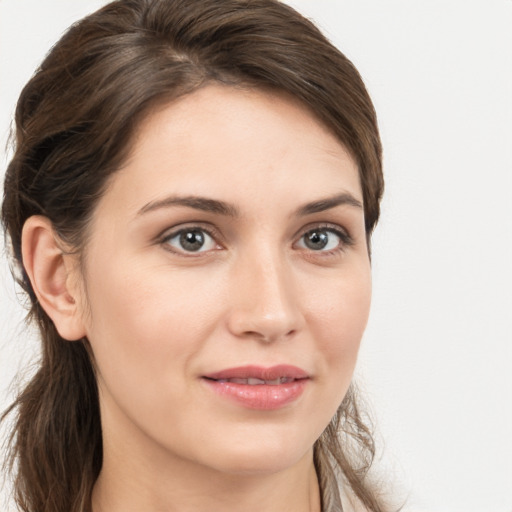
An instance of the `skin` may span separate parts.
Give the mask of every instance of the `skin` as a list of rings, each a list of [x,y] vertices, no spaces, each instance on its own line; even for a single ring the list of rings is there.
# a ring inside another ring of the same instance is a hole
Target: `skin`
[[[115,174],[93,214],[82,268],[65,260],[52,289],[65,290],[73,328],[54,312],[55,325],[70,339],[86,335],[93,349],[98,378],[104,441],[104,464],[93,494],[94,512],[109,511],[320,511],[319,491],[313,464],[312,447],[336,411],[350,384],[370,306],[371,278],[364,226],[364,215],[357,166],[347,150],[306,108],[284,95],[211,85],[151,113],[139,127],[127,164]],[[310,377],[301,396],[292,403],[273,411],[253,410],[213,393],[201,377],[208,373],[249,364],[264,367],[288,363],[304,369]],[[188,205],[166,204],[167,198],[200,197],[225,202],[237,215],[201,210]],[[209,230],[204,247],[195,252],[184,249],[176,232],[186,228]],[[305,205],[342,195],[353,202],[325,206],[323,211],[297,213]],[[308,248],[304,234],[317,228],[329,239],[327,249]]]

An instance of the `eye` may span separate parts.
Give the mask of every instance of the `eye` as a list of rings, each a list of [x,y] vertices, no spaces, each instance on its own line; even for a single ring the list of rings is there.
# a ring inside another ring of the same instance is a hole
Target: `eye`
[[[297,243],[297,247],[318,252],[327,252],[331,251],[342,250],[343,246],[351,244],[351,239],[347,234],[333,228],[320,227],[309,230],[303,234]]]
[[[214,249],[218,247],[218,245],[211,235],[206,230],[199,228],[186,228],[170,234],[163,239],[163,243],[170,246],[171,250],[181,253],[203,253]]]

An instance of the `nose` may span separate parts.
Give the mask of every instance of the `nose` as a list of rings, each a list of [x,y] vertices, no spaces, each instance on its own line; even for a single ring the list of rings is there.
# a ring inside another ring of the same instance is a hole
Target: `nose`
[[[289,338],[295,335],[302,329],[304,322],[292,268],[285,258],[277,254],[273,254],[269,251],[265,254],[259,253],[238,262],[234,271],[231,290],[230,309],[228,316],[228,329],[237,337],[256,340],[267,343]]]

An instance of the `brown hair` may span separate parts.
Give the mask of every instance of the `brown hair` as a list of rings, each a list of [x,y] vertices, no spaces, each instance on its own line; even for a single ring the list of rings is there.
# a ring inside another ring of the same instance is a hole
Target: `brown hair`
[[[78,250],[85,244],[86,226],[109,177],[118,169],[126,156],[135,127],[151,108],[191,92],[211,82],[283,91],[309,107],[351,152],[359,167],[368,239],[378,219],[382,192],[381,147],[373,106],[357,70],[346,57],[333,47],[312,23],[287,6],[275,0],[117,0],[71,27],[49,54],[21,93],[16,112],[15,152],[6,172],[2,221],[11,244],[19,282],[32,301],[29,317],[37,323],[42,336],[42,358],[37,372],[2,418],[13,411],[16,415],[10,450],[11,469],[16,468],[15,491],[18,505],[24,512],[89,512],[91,492],[102,465],[102,443],[97,387],[87,339],[72,343],[63,340],[36,299],[23,267],[21,255],[21,233],[25,220],[36,214],[48,216],[60,237]],[[315,446],[315,462],[322,490],[324,511],[337,495],[337,479],[342,478],[368,510],[379,512],[385,508],[366,477],[375,452],[371,431],[359,413],[354,388],[350,388],[336,415]]]

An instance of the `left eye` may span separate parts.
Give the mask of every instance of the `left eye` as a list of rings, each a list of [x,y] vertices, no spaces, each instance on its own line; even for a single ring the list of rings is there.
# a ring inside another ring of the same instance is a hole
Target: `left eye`
[[[297,244],[301,248],[316,251],[329,251],[339,248],[342,242],[342,236],[331,229],[323,228],[317,228],[308,231],[302,236]]]
[[[178,252],[189,252],[196,253],[205,252],[214,249],[217,245],[215,241],[210,234],[208,234],[205,230],[196,228],[192,228],[188,229],[183,229],[176,233],[172,234],[163,241]]]

